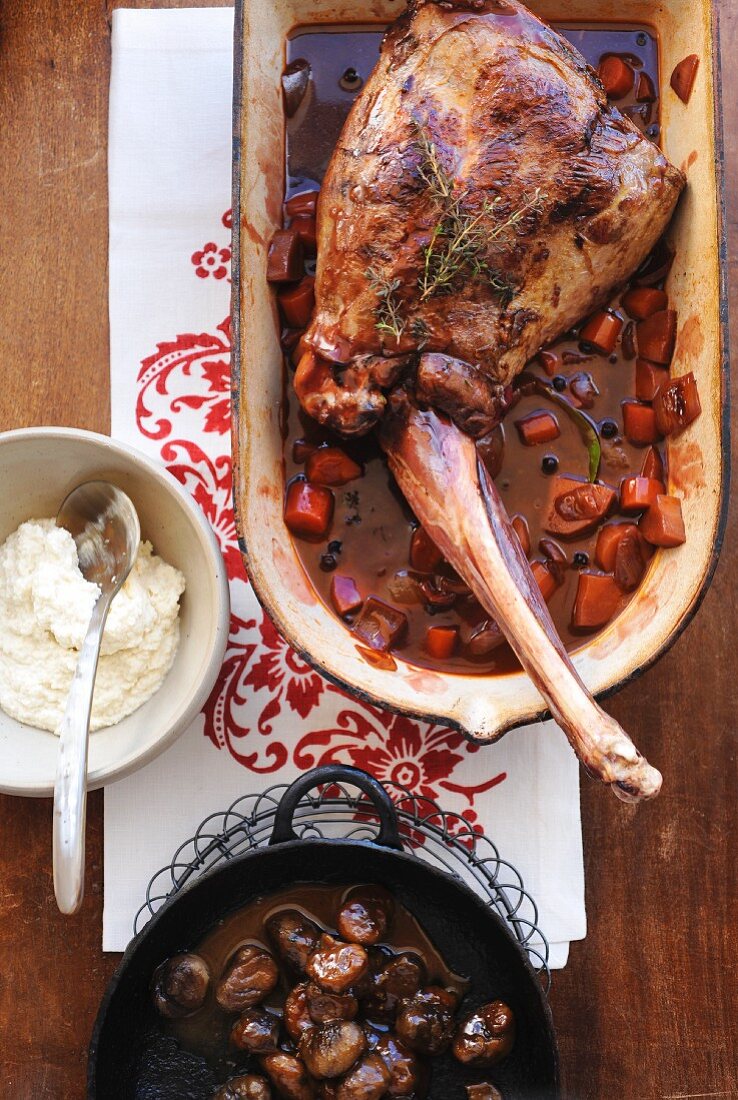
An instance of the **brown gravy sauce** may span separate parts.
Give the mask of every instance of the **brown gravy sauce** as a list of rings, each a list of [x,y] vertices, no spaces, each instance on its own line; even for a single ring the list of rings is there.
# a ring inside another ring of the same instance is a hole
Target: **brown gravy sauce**
[[[203,1057],[212,1064],[222,1065],[229,1053],[228,1039],[236,1015],[224,1012],[216,1003],[213,988],[231,958],[240,947],[249,944],[261,946],[274,953],[264,926],[269,917],[283,909],[296,909],[326,931],[336,936],[335,917],[347,893],[361,883],[337,886],[300,884],[260,898],[222,919],[193,950],[207,961],[214,979],[205,1006],[192,1016],[181,1020],[162,1021],[162,1025],[186,1050]],[[436,984],[455,991],[462,997],[470,986],[467,979],[452,972],[417,920],[406,908],[396,901],[394,918],[388,934],[381,944],[396,953],[411,952],[421,957],[427,969],[429,984]],[[284,977],[273,994],[264,1001],[264,1006],[280,1016],[285,997],[290,987]],[[386,1024],[378,1024],[378,1029],[386,1028]]]

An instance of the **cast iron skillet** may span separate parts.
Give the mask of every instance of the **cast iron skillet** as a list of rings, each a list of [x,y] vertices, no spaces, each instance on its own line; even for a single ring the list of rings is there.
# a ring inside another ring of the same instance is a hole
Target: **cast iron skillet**
[[[150,999],[149,986],[153,972],[162,960],[180,951],[192,949],[223,916],[261,896],[299,882],[335,884],[382,883],[416,916],[452,970],[469,977],[472,984],[460,1011],[467,1011],[499,997],[511,1005],[517,1020],[517,1038],[512,1054],[486,1077],[478,1070],[471,1073],[448,1055],[434,1061],[429,1100],[466,1100],[465,1084],[489,1079],[499,1087],[505,1100],[554,1100],[558,1097],[558,1055],[550,1011],[539,982],[525,954],[497,915],[463,883],[403,851],[394,807],[383,786],[360,769],[328,765],[305,774],[286,791],[277,810],[269,848],[253,850],[203,875],[164,905],[129,946],[103,998],[89,1048],[88,1097],[97,1100],[209,1100],[220,1080],[204,1060],[182,1051],[163,1031]],[[381,826],[377,840],[298,840],[293,829],[293,815],[300,799],[314,786],[336,782],[357,786],[373,800]]]

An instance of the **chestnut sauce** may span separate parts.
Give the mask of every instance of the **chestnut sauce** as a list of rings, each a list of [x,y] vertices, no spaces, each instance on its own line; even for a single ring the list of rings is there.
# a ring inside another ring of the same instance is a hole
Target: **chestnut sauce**
[[[312,543],[296,537],[295,545],[309,577],[323,601],[331,608],[331,583],[334,575],[351,578],[364,598],[374,596],[406,614],[407,632],[393,651],[412,664],[462,673],[507,673],[520,667],[506,643],[478,656],[459,643],[451,656],[433,657],[428,649],[427,631],[431,626],[473,629],[487,617],[462,585],[451,607],[448,600],[419,598],[412,576],[408,581],[410,540],[416,522],[389,473],[374,436],[347,442],[321,428],[303,413],[291,388],[291,368],[287,373],[286,397],[285,482],[305,474],[305,452],[316,445],[338,446],[362,467],[364,475],[334,489],[335,508],[328,536]],[[573,649],[585,639],[582,631],[570,625],[581,569],[599,569],[594,557],[598,530],[560,540],[545,530],[551,482],[558,474],[588,479],[589,456],[579,426],[564,411],[540,392],[522,395],[503,421],[504,448],[501,468],[491,470],[510,516],[524,516],[530,533],[530,561],[559,558],[555,571],[558,585],[547,603],[566,648]],[[298,30],[287,44],[287,62],[307,62],[311,73],[310,88],[296,113],[287,120],[287,197],[319,187],[350,106],[377,59],[382,33],[378,28]],[[546,350],[555,356],[546,370],[541,359],[532,360],[527,370],[575,407],[583,409],[599,430],[602,453],[598,479],[618,491],[623,478],[639,475],[648,448],[631,443],[624,437],[622,400],[635,398],[636,364],[632,324],[617,295],[609,306],[623,323],[612,354],[606,354],[581,341],[576,330]],[[658,140],[658,41],[648,27],[616,25],[556,24],[595,69],[606,57],[617,56],[632,74],[632,87],[613,103],[654,139]],[[554,415],[559,436],[526,446],[525,431],[549,433],[551,417],[532,417],[524,430],[515,424],[541,412]],[[637,522],[637,516],[619,514],[617,500],[610,519]],[[446,565],[438,572],[458,588],[458,580]],[[623,591],[614,614],[619,613],[634,593]],[[350,629],[358,616],[350,612],[343,617]],[[377,658],[392,661],[390,656],[377,652]]]
[[[261,898],[225,917],[192,949],[208,963],[215,983],[238,948],[253,944],[274,952],[264,926],[268,918],[283,909],[297,909],[329,934],[337,935],[335,919],[345,897],[355,886],[299,884]],[[248,1062],[248,1055],[238,1053],[229,1044],[230,1031],[236,1017],[217,1006],[212,986],[205,1004],[194,1016],[172,1020],[162,1019],[161,1026],[176,1038],[183,1048],[206,1059],[217,1071],[230,1072]],[[460,998],[466,993],[469,983],[465,978],[451,972],[415,917],[397,901],[391,928],[380,944],[396,953],[411,952],[423,959],[428,975],[428,982],[457,992]],[[294,983],[283,974],[278,987],[263,1001],[263,1006],[280,1016],[286,994]],[[387,1026],[376,1022],[377,1031]]]

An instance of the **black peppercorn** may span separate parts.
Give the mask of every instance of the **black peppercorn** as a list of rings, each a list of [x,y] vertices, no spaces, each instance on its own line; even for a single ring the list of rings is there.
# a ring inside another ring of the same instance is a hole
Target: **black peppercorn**
[[[543,473],[548,474],[552,474],[557,471],[559,464],[558,458],[554,455],[550,454],[546,454],[542,459],[541,466]]]
[[[324,553],[320,559],[320,569],[325,572],[331,572],[336,569],[337,565],[336,557],[331,553]]]
[[[554,388],[557,392],[562,392],[566,389],[567,383],[566,378],[562,375],[556,375],[552,380],[552,384]]]
[[[589,563],[589,557],[587,553],[583,551],[577,551],[573,556],[573,565],[578,568],[585,568]]]
[[[613,419],[606,419],[601,422],[600,428],[600,432],[603,438],[608,439],[614,438],[618,433],[618,425]]]
[[[338,540],[333,540],[328,543],[328,553],[334,555],[340,554],[342,550],[342,543]]]
[[[348,67],[344,72],[339,80],[339,86],[344,90],[350,92],[355,92],[361,87],[364,82],[354,67]]]

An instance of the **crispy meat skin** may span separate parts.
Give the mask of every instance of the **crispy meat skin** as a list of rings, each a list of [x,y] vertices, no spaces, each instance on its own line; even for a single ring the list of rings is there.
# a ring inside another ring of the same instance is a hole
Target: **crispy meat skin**
[[[354,104],[327,172],[319,202],[316,311],[306,340],[321,357],[343,365],[365,356],[394,356],[411,351],[441,352],[479,369],[495,382],[506,386],[538,350],[605,300],[641,262],[666,227],[685,179],[634,125],[609,104],[593,71],[564,39],[515,0],[486,0],[478,10],[417,0],[387,32],[377,66]],[[442,211],[421,175],[424,159],[419,134],[433,143],[466,213],[478,214],[486,204],[501,200],[479,223],[487,234],[540,191],[538,206],[490,245],[486,259],[515,290],[507,305],[485,279],[462,276],[447,293],[421,300],[418,284],[424,250]],[[375,312],[379,299],[367,270],[372,269],[386,283],[398,282],[394,296],[405,326],[401,338],[377,330]],[[340,391],[323,420],[351,433],[351,419],[340,414]],[[384,413],[380,402],[354,431],[365,431]]]

